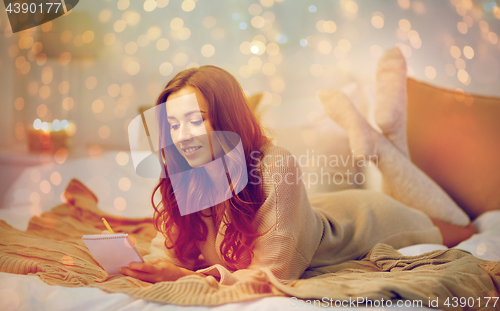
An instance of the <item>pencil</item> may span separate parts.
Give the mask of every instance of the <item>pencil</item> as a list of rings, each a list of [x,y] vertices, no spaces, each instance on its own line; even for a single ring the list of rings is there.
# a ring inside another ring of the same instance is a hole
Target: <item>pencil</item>
[[[114,232],[111,228],[107,221],[106,222],[105,218],[102,218],[102,220],[105,226],[108,230],[109,231],[112,233],[114,233]]]

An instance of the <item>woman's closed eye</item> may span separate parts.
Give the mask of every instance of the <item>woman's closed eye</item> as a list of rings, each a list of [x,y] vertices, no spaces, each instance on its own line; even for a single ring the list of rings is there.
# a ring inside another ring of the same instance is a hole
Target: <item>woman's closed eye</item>
[[[204,121],[203,119],[198,119],[200,120],[196,120],[190,121],[190,123],[197,126],[202,125]],[[177,130],[180,126],[180,124],[176,123],[172,124],[170,124],[170,129]]]

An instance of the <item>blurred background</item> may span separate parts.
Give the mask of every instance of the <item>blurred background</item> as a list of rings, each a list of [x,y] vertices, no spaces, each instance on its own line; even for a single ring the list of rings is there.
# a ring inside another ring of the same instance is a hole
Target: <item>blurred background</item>
[[[131,165],[126,153],[129,149],[128,124],[139,112],[139,108],[152,106],[161,90],[174,75],[183,69],[208,64],[219,66],[231,72],[241,83],[247,95],[263,92],[261,117],[264,125],[275,132],[277,142],[295,153],[303,153],[305,149],[330,151],[323,147],[326,132],[337,135],[339,153],[350,151],[340,129],[322,117],[322,107],[314,97],[319,88],[333,87],[345,90],[362,110],[373,101],[376,62],[385,49],[397,45],[406,57],[409,77],[451,90],[458,94],[478,94],[488,96],[500,96],[500,3],[490,0],[373,0],[369,1],[353,0],[242,0],[234,1],[212,0],[106,0],[98,1],[80,0],[77,6],[66,15],[37,27],[13,34],[6,13],[0,13],[0,69],[2,73],[0,88],[0,168],[3,178],[0,183],[1,195],[26,166],[54,163],[58,165],[72,158],[86,157],[98,158],[108,151],[117,151],[116,160],[119,165]],[[41,180],[36,173],[31,179],[46,195],[54,185],[59,185],[65,173],[61,171],[53,179]],[[36,196],[31,202],[40,202],[40,196]]]

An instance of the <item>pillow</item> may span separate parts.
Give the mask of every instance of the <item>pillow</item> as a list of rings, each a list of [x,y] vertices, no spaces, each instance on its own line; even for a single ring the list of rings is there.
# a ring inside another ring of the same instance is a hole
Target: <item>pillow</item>
[[[412,161],[429,176],[439,184],[472,219],[489,210],[500,209],[500,98],[465,94],[461,90],[453,91],[432,86],[409,78],[407,82],[408,101],[407,120],[407,131],[409,148]]]
[[[302,179],[309,194],[315,193],[330,192],[360,187],[364,184],[366,180],[365,176],[353,162],[348,139],[342,128],[325,116],[319,116],[314,125],[306,125],[297,127],[281,128],[272,128],[273,137],[277,145],[286,149],[294,156],[302,171],[303,176]]]

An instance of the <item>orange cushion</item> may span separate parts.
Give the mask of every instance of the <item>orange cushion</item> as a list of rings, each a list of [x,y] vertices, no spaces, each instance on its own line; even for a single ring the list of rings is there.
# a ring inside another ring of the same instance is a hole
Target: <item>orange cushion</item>
[[[407,131],[409,147],[412,161],[443,188],[472,219],[489,210],[500,209],[500,98],[464,94],[460,92],[438,88],[409,78],[407,83],[408,99],[408,116]]]

